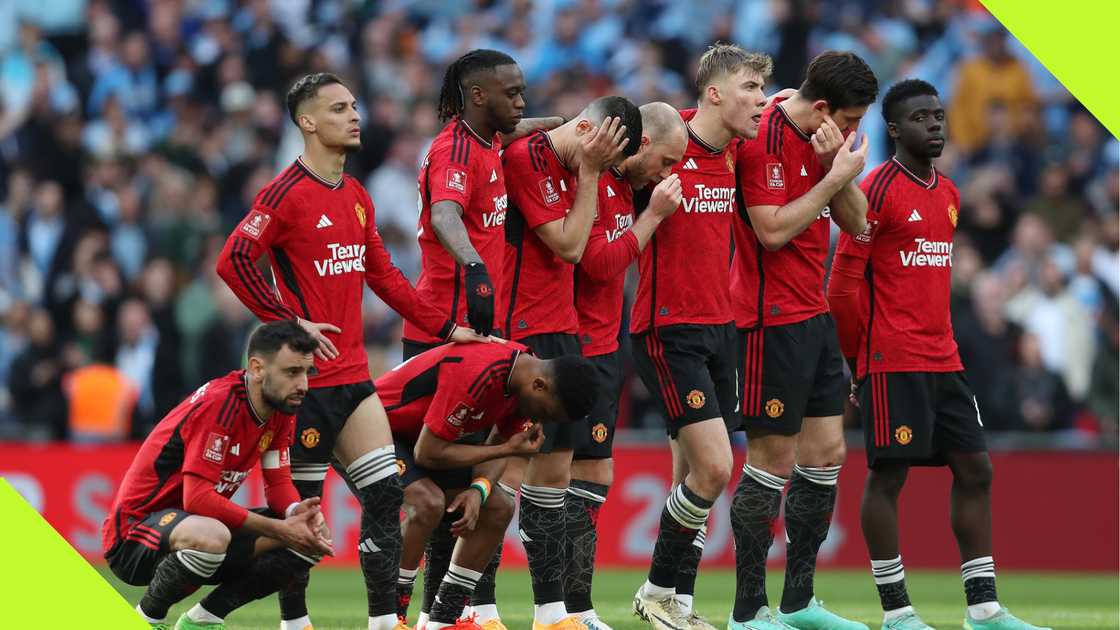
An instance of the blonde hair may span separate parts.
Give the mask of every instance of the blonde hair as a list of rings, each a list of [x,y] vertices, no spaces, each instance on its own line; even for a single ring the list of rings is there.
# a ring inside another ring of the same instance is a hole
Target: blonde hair
[[[748,52],[736,45],[718,42],[708,48],[699,61],[697,73],[697,90],[700,94],[714,81],[724,75],[731,75],[745,67],[757,73],[764,79],[769,77],[773,68],[773,62],[770,56],[764,53],[754,52]]]

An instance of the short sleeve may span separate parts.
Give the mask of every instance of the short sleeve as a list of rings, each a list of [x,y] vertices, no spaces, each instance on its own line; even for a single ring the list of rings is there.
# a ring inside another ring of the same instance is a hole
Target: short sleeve
[[[468,392],[465,384],[445,379],[437,389],[429,405],[423,421],[431,433],[444,440],[455,441],[465,434],[465,427],[473,421],[472,416],[478,403]]]
[[[468,207],[473,188],[476,184],[476,176],[466,164],[453,160],[454,142],[467,142],[467,139],[459,139],[451,143],[441,142],[434,146],[429,154],[427,168],[428,199],[431,205],[443,201],[452,201],[459,204],[465,211]]]
[[[565,217],[570,205],[559,178],[545,171],[532,168],[532,162],[546,160],[545,156],[538,154],[534,159],[530,155],[531,147],[520,145],[506,150],[503,161],[503,167],[507,190],[510,200],[520,211],[530,229]]]
[[[755,139],[742,142],[738,146],[737,165],[738,184],[743,196],[746,207],[761,206],[784,206],[788,201],[788,189],[782,157],[765,152],[764,140],[761,136]]]

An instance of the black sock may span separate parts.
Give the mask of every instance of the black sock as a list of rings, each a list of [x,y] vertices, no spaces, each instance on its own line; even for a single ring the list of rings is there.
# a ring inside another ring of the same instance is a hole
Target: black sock
[[[733,617],[736,621],[743,622],[753,619],[761,608],[768,605],[766,590],[766,560],[774,537],[774,523],[780,513],[782,490],[787,480],[746,464],[731,503],[731,521],[735,546],[736,574],[736,590]]]
[[[520,521],[520,532],[528,561],[534,594],[534,605],[564,601],[563,579],[567,541],[564,508],[566,489],[526,485],[521,486]]]
[[[411,570],[407,576],[403,568],[399,571],[397,583],[397,615],[401,618],[407,618],[408,611],[410,604],[414,588],[417,570]]]
[[[432,622],[452,624],[462,616],[464,608],[468,603],[478,581],[481,577],[481,573],[451,564],[441,583],[429,617]]]
[[[691,544],[684,554],[677,574],[676,587],[676,595],[694,595],[696,579],[706,540],[707,527],[705,524],[696,534]]]
[[[220,584],[200,602],[203,608],[215,616],[223,618],[238,608],[252,601],[268,596],[289,585],[297,575],[306,574],[315,563],[286,549],[277,549],[262,554],[254,558],[246,570],[239,575]]]
[[[169,554],[160,561],[140,603],[140,607],[148,617],[155,619],[163,619],[171,606],[193,593],[211,576],[215,573],[224,558],[224,554],[211,554],[189,550],[183,550]]]
[[[356,487],[362,510],[359,544],[359,558],[366,585],[369,617],[395,614],[397,609],[396,590],[402,547],[400,523],[400,510],[403,500],[403,492],[398,475],[394,448],[390,445],[371,452],[358,458],[347,467],[347,472]]]
[[[985,557],[975,558],[962,564],[962,576],[968,606],[989,602],[998,601],[995,579],[994,560],[990,555]]]
[[[449,567],[455,540],[450,531],[451,525],[457,520],[457,516],[452,514],[445,514],[431,536],[425,548],[424,575],[424,588],[421,612],[430,614],[437,593],[443,578]]]
[[[841,467],[809,467],[795,466],[794,473],[786,499],[785,508],[786,533],[789,540],[785,581],[781,603],[781,612],[793,612],[805,608],[813,597],[813,584],[817,554],[828,533],[836,497],[836,482]]]
[[[672,490],[662,511],[658,537],[654,547],[648,579],[653,585],[666,588],[673,588],[676,583],[678,571],[682,561],[695,538],[697,531],[705,525],[713,503],[695,493],[682,482]]]
[[[286,585],[281,588],[278,595],[282,620],[293,620],[308,615],[306,600],[306,592],[309,582],[309,570],[305,570]],[[292,475],[306,476],[310,479],[292,479],[301,499],[316,496],[322,497],[325,477],[328,464],[312,463],[302,463],[292,462]],[[343,471],[336,466],[336,471],[342,475]]]
[[[891,611],[906,607],[911,605],[905,584],[905,575],[900,555],[895,558],[888,560],[871,560],[873,577],[880,596],[883,611]]]
[[[597,544],[597,524],[599,512],[609,491],[610,486],[572,478],[566,499],[565,516],[569,543],[564,576],[564,596],[566,608],[569,613],[578,613],[592,610],[592,585]]]
[[[503,544],[499,543],[490,562],[482,574],[481,578],[476,586],[470,602],[472,606],[489,605],[496,605],[496,575],[500,565],[503,548]]]

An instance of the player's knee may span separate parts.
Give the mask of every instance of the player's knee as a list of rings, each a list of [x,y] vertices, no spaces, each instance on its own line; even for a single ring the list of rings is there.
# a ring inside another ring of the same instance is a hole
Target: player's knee
[[[500,490],[493,493],[488,499],[482,510],[480,517],[488,528],[496,528],[504,530],[513,519],[515,508],[513,499],[503,491]]]
[[[730,480],[733,462],[730,458],[714,457],[692,465],[689,477],[696,480],[697,486],[696,491],[708,496],[718,496],[726,487]]]
[[[215,519],[204,517],[193,517],[188,521],[184,522],[174,533],[175,542],[173,546],[177,549],[190,549],[210,553],[224,553],[228,548],[232,538],[230,530],[222,523]]]
[[[419,525],[429,525],[434,527],[441,520],[446,504],[445,494],[438,488],[433,485],[415,483],[405,488],[405,502],[409,519]]]
[[[901,492],[907,476],[907,468],[896,466],[894,467],[884,467],[872,469],[869,474],[867,481],[867,488],[868,492],[891,498],[897,497]]]
[[[993,469],[989,458],[985,456],[969,458],[963,465],[958,465],[954,473],[955,480],[959,487],[965,491],[978,493],[989,492],[993,481]]]

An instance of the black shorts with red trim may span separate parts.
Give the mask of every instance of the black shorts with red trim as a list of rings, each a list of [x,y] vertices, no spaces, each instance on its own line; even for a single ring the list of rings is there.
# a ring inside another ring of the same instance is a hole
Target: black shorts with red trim
[[[472,480],[473,467],[464,467],[448,469],[431,469],[416,465],[414,455],[415,443],[407,440],[394,439],[398,471],[402,488],[421,480],[429,479],[439,488],[445,490],[461,489],[469,487]],[[476,445],[481,444],[487,433],[477,432],[462,437],[456,442]]]
[[[310,389],[296,413],[296,430],[291,456],[293,463],[326,463],[331,461],[336,440],[349,418],[362,401],[375,393],[376,389],[372,381],[368,380],[359,383],[315,388]]]
[[[600,385],[600,392],[597,401],[589,414],[587,439],[583,446],[576,449],[573,456],[573,460],[587,460],[606,459],[612,457],[612,449],[619,408],[619,399],[623,382],[621,354],[617,350],[610,353],[594,356],[588,358],[595,368]]]
[[[790,324],[739,330],[739,369],[744,422],[748,430],[783,435],[795,435],[801,431],[802,420],[807,417],[825,417],[841,415],[849,387],[843,373],[843,363],[834,321],[829,313],[823,313],[803,321]]]
[[[869,468],[884,460],[903,461],[911,465],[944,466],[946,452],[975,453],[987,450],[979,408],[974,395],[963,371],[951,372],[908,372],[874,373],[864,378],[857,390]]]
[[[546,422],[542,424],[545,439],[538,452],[547,454],[555,450],[576,449],[583,446],[587,438],[588,423],[587,418],[580,420],[563,423]],[[570,355],[581,356],[581,346],[577,335],[564,333],[543,333],[514,340],[529,348],[533,355],[542,359],[548,359]]]
[[[636,369],[647,389],[656,394],[668,419],[667,428],[669,436],[675,439],[682,427],[714,418],[722,418],[729,432],[742,429],[736,381],[736,340],[734,323],[712,325],[685,324],[664,326],[632,336]]]
[[[159,564],[172,550],[170,546],[171,532],[191,514],[182,509],[166,509],[151,514],[135,524],[106,552],[105,557],[112,572],[125,583],[135,586],[143,586],[149,584]],[[248,567],[258,535],[242,529],[234,533],[226,552],[226,557],[216,573],[205,581],[206,584],[219,584],[239,574]],[[252,511],[265,515],[273,516],[266,508],[259,508]]]

